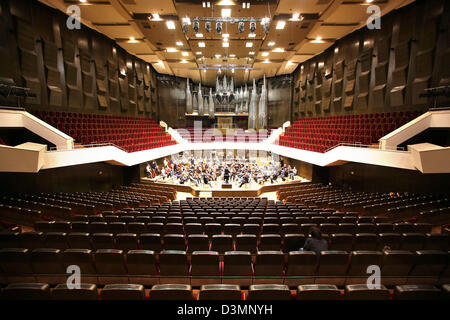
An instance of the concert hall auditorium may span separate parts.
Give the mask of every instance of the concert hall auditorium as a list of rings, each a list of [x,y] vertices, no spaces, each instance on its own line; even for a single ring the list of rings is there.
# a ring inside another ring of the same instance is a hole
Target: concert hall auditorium
[[[384,300],[383,305],[406,303],[398,300],[430,300],[429,304],[450,300],[450,0],[1,0],[0,5],[0,300],[97,300],[146,300],[151,314],[158,309],[169,319],[229,317],[279,318],[283,308],[295,316],[297,306],[314,306],[315,318],[332,307],[350,309],[365,302],[343,302],[347,300]],[[65,312],[90,312],[96,305],[86,309],[72,306]],[[110,304],[112,313],[127,306]],[[38,309],[17,306],[19,312]]]

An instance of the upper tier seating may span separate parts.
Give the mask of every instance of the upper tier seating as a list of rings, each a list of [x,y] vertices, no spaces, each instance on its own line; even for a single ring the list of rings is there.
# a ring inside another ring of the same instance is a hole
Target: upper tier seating
[[[181,127],[177,128],[177,132],[181,135],[181,137],[190,142],[197,143],[222,142],[256,143],[262,141],[266,139],[271,135],[272,129],[256,131],[257,132],[245,132],[241,129],[238,129],[235,134],[231,135],[222,134],[218,129],[213,132],[213,128],[202,128],[197,129],[194,127]]]
[[[152,119],[91,114],[72,113],[47,111],[35,111],[34,115],[72,137],[78,142],[84,145],[111,143],[124,149],[128,152],[132,152],[167,146],[176,144],[172,137]]]
[[[329,149],[341,143],[369,145],[378,141],[382,137],[415,118],[420,115],[418,112],[398,112],[374,114],[349,115],[341,116],[318,117],[297,119],[285,132],[284,135],[280,136],[278,144],[283,146],[307,150],[317,152],[325,152]]]

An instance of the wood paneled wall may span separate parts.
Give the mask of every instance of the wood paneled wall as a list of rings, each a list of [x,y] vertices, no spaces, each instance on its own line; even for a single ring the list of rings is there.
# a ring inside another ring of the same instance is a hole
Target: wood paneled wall
[[[155,118],[158,107],[156,73],[150,64],[129,54],[111,39],[83,25],[80,30],[69,30],[66,25],[67,16],[61,12],[46,6],[37,1],[21,0],[1,0],[0,31],[0,82],[31,88],[32,92],[36,94],[37,98],[28,98],[23,102],[27,109],[63,111],[117,115],[151,117]],[[0,97],[0,104],[16,105],[17,100],[13,98],[7,99]]]
[[[450,85],[450,36],[449,32],[450,2],[443,0],[419,0],[381,18],[381,30],[370,30],[364,27],[338,41],[323,53],[301,64],[294,72],[293,119],[304,117],[414,110],[426,110],[433,105],[433,100],[421,97],[424,88]],[[450,101],[449,96],[437,99],[437,106],[447,106]]]

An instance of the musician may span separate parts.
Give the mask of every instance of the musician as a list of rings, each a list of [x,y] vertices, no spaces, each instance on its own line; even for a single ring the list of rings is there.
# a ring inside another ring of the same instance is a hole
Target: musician
[[[231,173],[228,167],[229,166],[227,166],[224,171],[224,181],[228,184],[230,179],[230,175]]]

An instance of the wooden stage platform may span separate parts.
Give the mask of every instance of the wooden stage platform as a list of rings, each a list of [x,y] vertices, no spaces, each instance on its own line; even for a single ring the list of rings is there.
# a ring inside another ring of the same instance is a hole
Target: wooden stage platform
[[[189,193],[196,197],[200,196],[201,193],[206,193],[211,194],[212,197],[257,197],[264,193],[269,192],[274,192],[278,191],[280,187],[285,186],[291,186],[300,185],[308,181],[305,179],[301,179],[282,183],[268,184],[259,187],[253,186],[250,188],[240,188],[233,185],[232,189],[218,188],[205,188],[192,186],[173,183],[161,182],[155,182],[156,186],[157,185],[174,188],[175,190],[180,192]],[[149,181],[150,179],[146,178],[142,178],[143,181]]]

